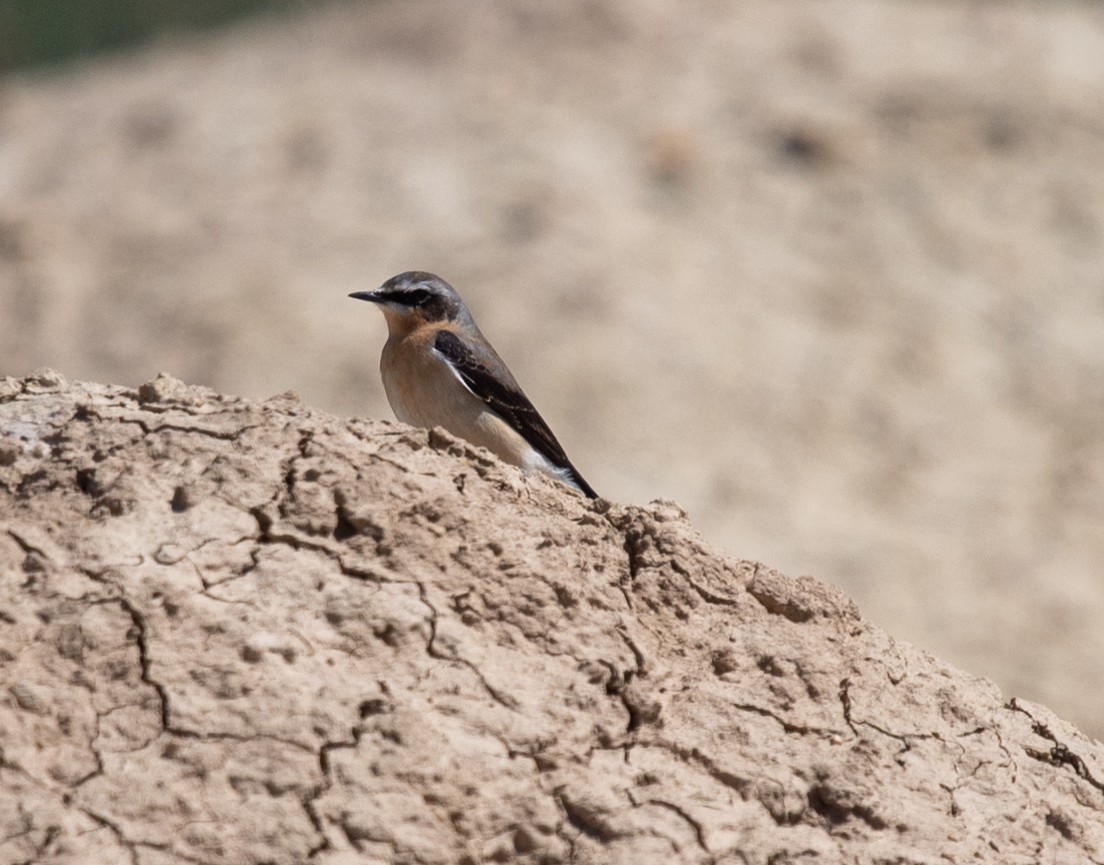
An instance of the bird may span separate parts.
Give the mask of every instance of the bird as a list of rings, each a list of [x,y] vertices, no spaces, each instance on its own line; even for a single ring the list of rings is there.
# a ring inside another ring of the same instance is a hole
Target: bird
[[[377,304],[385,317],[389,333],[381,354],[380,372],[388,402],[399,421],[424,428],[441,427],[475,445],[485,447],[500,458],[527,471],[542,471],[594,499],[599,497],[568,458],[562,446],[498,354],[483,335],[463,300],[453,287],[438,275],[422,271],[408,271],[389,278],[377,290],[352,292],[349,297]]]

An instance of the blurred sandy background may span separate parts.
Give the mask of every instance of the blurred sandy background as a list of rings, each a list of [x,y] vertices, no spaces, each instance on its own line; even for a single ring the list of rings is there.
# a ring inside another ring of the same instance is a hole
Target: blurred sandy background
[[[388,0],[316,8],[41,71],[8,72],[0,81],[0,374],[19,375],[48,364],[75,378],[136,385],[161,370],[236,394],[263,397],[294,388],[308,404],[339,413],[391,417],[375,370],[385,331],[379,312],[345,297],[406,269],[432,269],[456,285],[587,478],[604,495],[627,503],[674,497],[709,538],[734,554],[843,585],[873,622],[1021,695],[1047,703],[1097,737],[1104,737],[1104,8],[1086,3],[775,2]]]

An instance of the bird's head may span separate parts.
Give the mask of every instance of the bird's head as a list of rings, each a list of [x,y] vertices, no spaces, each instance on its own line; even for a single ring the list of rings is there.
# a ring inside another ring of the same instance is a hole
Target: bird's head
[[[470,315],[463,301],[457,293],[446,281],[429,272],[409,271],[390,278],[374,291],[362,291],[351,293],[350,297],[375,303],[381,308],[392,330],[409,330],[424,323],[470,320]]]

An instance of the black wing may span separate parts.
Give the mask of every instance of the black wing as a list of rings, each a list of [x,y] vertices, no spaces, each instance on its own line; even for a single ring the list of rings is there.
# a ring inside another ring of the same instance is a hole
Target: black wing
[[[598,494],[587,483],[571,463],[562,447],[544,420],[510,375],[494,374],[485,362],[452,331],[442,330],[437,333],[434,347],[453,367],[469,390],[505,420],[536,450],[557,467],[566,470],[574,483],[590,498],[598,498]]]

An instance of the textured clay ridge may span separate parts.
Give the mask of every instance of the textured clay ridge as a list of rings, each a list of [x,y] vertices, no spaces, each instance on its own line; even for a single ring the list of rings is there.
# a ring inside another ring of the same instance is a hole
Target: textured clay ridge
[[[257,404],[160,377],[137,390],[68,382],[45,370],[27,379],[0,382],[0,862],[246,865],[389,863],[967,863],[1104,862],[1104,749],[1038,705],[1003,700],[997,690],[866,624],[839,590],[709,550],[675,504],[658,501],[645,508],[592,503],[542,477],[527,477],[443,433],[313,412],[288,395]]]

